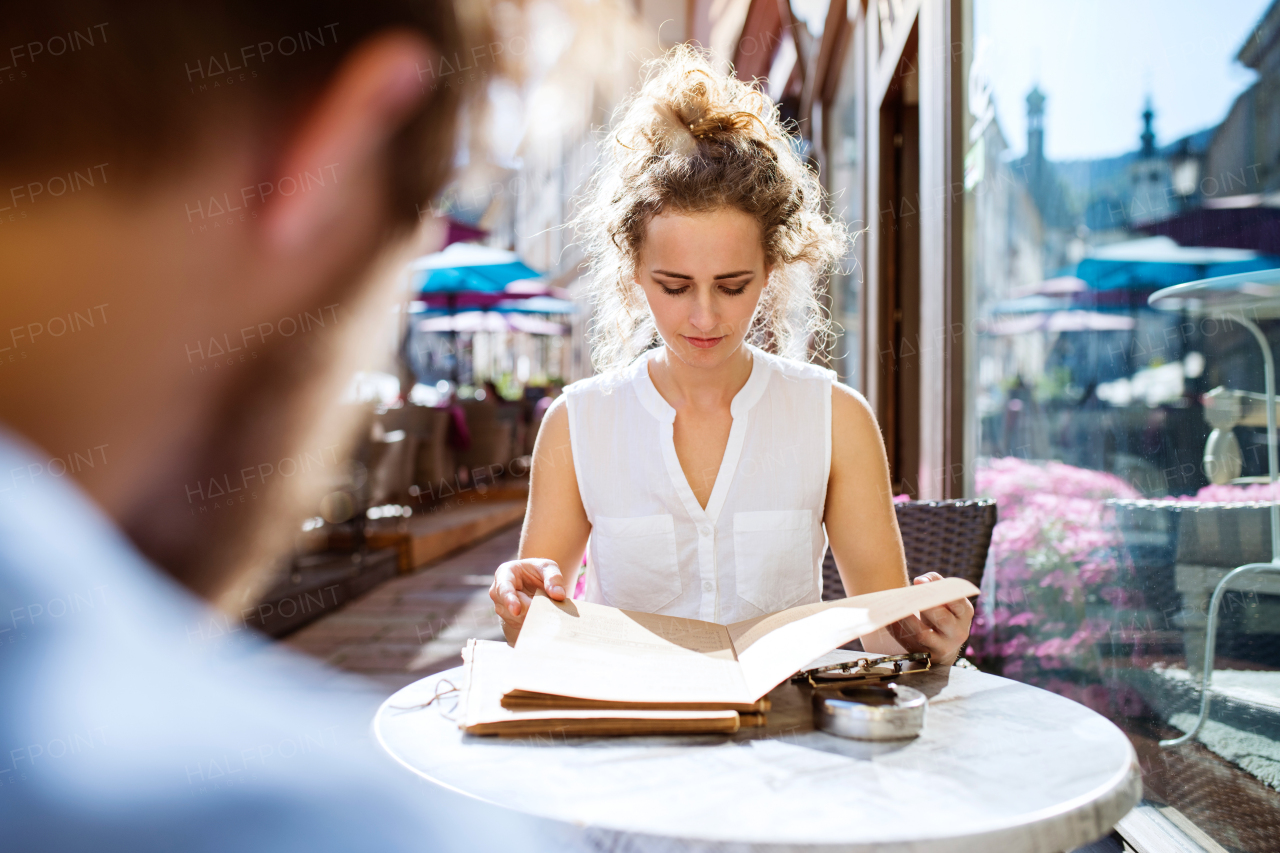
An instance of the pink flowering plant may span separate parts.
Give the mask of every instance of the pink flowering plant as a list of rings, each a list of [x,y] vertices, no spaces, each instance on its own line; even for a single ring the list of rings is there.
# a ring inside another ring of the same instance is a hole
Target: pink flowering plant
[[[977,495],[997,501],[999,520],[994,530],[982,602],[974,622],[969,655],[981,667],[1056,691],[1101,711],[1131,711],[1129,691],[1099,685],[1105,663],[1098,648],[1111,633],[1119,611],[1136,605],[1134,590],[1124,581],[1129,569],[1121,535],[1104,503],[1108,498],[1139,498],[1139,492],[1115,475],[1054,462],[1034,462],[1008,457],[985,460],[976,473]]]

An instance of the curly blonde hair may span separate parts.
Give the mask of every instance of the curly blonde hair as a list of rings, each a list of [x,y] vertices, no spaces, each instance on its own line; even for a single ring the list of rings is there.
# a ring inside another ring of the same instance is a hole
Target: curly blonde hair
[[[816,175],[802,160],[782,124],[776,106],[758,88],[716,71],[700,52],[680,44],[645,66],[643,87],[618,108],[598,168],[583,198],[574,223],[591,268],[590,291],[596,310],[591,338],[593,363],[601,371],[627,363],[660,342],[647,303],[635,280],[637,259],[652,217],[667,210],[694,214],[729,206],[753,216],[760,223],[766,260],[773,268],[746,339],[768,351],[805,360],[810,347],[824,349],[832,336],[829,315],[818,299],[821,279],[845,254],[849,238],[844,226],[823,213],[823,190]]]

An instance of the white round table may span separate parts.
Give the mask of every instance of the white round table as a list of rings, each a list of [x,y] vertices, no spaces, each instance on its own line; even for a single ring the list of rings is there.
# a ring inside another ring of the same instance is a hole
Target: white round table
[[[505,807],[569,823],[594,833],[602,850],[717,850],[980,851],[1062,853],[1103,837],[1140,799],[1143,785],[1135,754],[1126,736],[1111,722],[1083,706],[1043,690],[974,670],[954,668],[901,678],[930,697],[924,733],[913,741],[890,743],[855,742],[813,730],[808,688],[784,684],[770,694],[773,704],[767,727],[744,729],[734,735],[627,738],[508,738],[464,736],[445,715],[454,704],[447,697],[425,708],[442,678],[460,686],[461,667],[410,684],[383,703],[374,724],[379,743],[400,763],[437,784]]]

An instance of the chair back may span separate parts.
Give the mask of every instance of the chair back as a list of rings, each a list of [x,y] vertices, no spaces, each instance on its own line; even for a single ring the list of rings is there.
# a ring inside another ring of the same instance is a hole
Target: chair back
[[[997,509],[994,499],[978,500],[910,501],[896,504],[895,508],[905,550],[908,573],[911,578],[933,571],[945,577],[962,577],[980,586],[994,527],[997,520]],[[828,550],[824,559],[822,601],[846,597],[832,553]]]

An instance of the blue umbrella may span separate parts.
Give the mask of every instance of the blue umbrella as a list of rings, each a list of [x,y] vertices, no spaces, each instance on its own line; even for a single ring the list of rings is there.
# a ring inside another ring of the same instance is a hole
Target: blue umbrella
[[[1152,237],[1099,247],[1088,257],[1080,261],[1074,273],[1094,291],[1154,290],[1200,279],[1273,268],[1278,265],[1279,259],[1247,250],[1206,247],[1182,247],[1167,237]]]
[[[414,290],[425,294],[476,293],[499,293],[508,285],[516,281],[537,278],[539,274],[521,261],[516,253],[475,244],[456,243],[439,252],[420,258],[410,264],[410,283]]]

